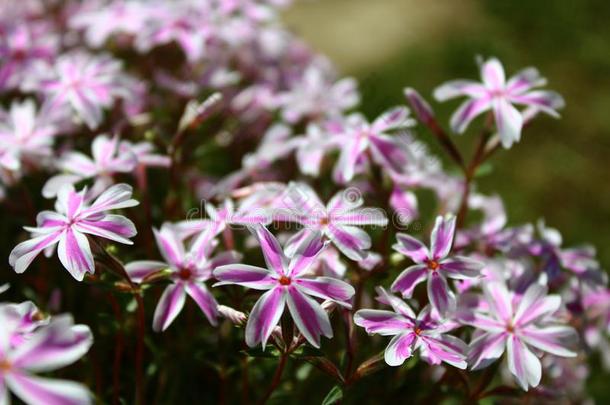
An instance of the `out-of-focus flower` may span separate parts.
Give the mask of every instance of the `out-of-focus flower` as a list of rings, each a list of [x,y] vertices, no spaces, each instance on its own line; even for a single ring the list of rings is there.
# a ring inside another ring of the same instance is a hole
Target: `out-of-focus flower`
[[[313,232],[299,245],[289,261],[276,238],[264,226],[256,226],[256,232],[267,266],[263,268],[242,264],[227,265],[216,268],[213,274],[220,281],[214,285],[238,284],[252,289],[269,290],[261,296],[250,313],[245,333],[246,342],[250,348],[262,343],[263,349],[274,328],[278,323],[286,305],[298,329],[311,345],[320,347],[320,336],[332,337],[333,331],[327,314],[313,297],[336,302],[341,305],[351,307],[349,301],[355,290],[348,284],[337,279],[326,277],[307,278],[307,271],[324,247],[320,232]]]
[[[285,213],[285,220],[302,224],[305,228],[295,234],[287,243],[287,251],[289,255],[295,247],[299,245],[302,239],[306,239],[312,231],[319,231],[327,238],[344,254],[351,259],[357,261],[364,259],[367,255],[367,251],[371,246],[371,239],[369,235],[358,227],[367,225],[386,226],[389,221],[382,210],[375,208],[361,208],[364,202],[358,191],[354,189],[348,189],[339,192],[332,197],[326,206],[321,201],[313,189],[303,183],[293,183],[289,188],[283,202],[285,210],[277,210]]]
[[[20,172],[24,163],[39,166],[42,159],[52,155],[52,147],[58,128],[51,122],[43,116],[37,114],[36,107],[33,100],[28,99],[21,103],[14,102],[6,113],[0,109],[0,167],[13,172]]]
[[[49,30],[49,26],[45,24],[21,22],[4,32],[0,36],[0,91],[6,88],[12,89],[20,87],[23,81],[32,73],[31,68],[37,62],[50,63],[55,56],[57,51],[57,37]]]
[[[547,288],[539,284],[532,284],[522,296],[508,291],[503,283],[499,282],[483,283],[483,289],[488,310],[475,312],[472,318],[464,321],[485,333],[476,335],[470,344],[469,363],[474,370],[488,366],[507,350],[508,367],[520,386],[527,391],[529,387],[537,387],[541,379],[541,362],[531,348],[562,357],[572,357],[576,355],[569,347],[577,336],[573,328],[558,323],[554,316],[561,304],[561,298],[556,295],[547,295]]]
[[[410,156],[408,148],[404,144],[404,140],[397,136],[389,136],[387,132],[412,126],[413,120],[409,118],[409,110],[405,107],[396,107],[384,113],[370,125],[362,115],[354,114],[346,118],[340,140],[341,144],[341,153],[333,174],[335,180],[341,184],[351,181],[360,166],[372,159],[375,163],[390,171],[399,172],[408,164]]]
[[[125,157],[132,153],[135,157],[138,165],[146,167],[169,167],[171,163],[170,157],[168,156],[155,153],[155,146],[149,142],[145,141],[134,143],[124,140],[119,143],[119,148],[116,155]]]
[[[356,105],[360,100],[355,80],[350,78],[343,79],[333,84],[328,77],[324,63],[315,63],[306,68],[302,76],[298,80],[294,80],[288,91],[280,93],[277,100],[282,112],[283,119],[290,123],[296,123],[305,118],[313,119],[327,117],[335,117]]]
[[[466,359],[467,345],[456,337],[446,334],[447,330],[446,324],[433,318],[430,306],[426,306],[417,316],[408,304],[380,289],[383,302],[390,305],[394,311],[365,309],[357,311],[354,317],[354,322],[365,329],[370,334],[379,334],[385,336],[394,336],[385,350],[385,362],[391,366],[398,366],[413,355],[418,348],[423,358],[431,364],[447,363],[464,370],[467,366]]]
[[[149,6],[144,2],[128,0],[119,0],[111,2],[103,7],[95,6],[90,9],[85,8],[74,14],[70,21],[70,27],[77,29],[83,29],[85,32],[85,37],[89,45],[96,48],[102,46],[107,39],[113,35],[119,34],[136,35],[143,29],[149,16]]]
[[[479,276],[484,264],[471,258],[462,256],[449,256],[453,242],[456,218],[452,215],[445,218],[438,216],[431,234],[431,248],[429,249],[420,241],[407,234],[401,233],[397,234],[398,243],[394,245],[394,249],[400,253],[412,259],[416,264],[408,268],[399,275],[392,285],[392,291],[400,291],[404,297],[410,298],[416,286],[424,280],[428,280],[427,289],[429,301],[443,318],[456,309],[456,303],[455,296],[449,287],[446,278],[463,279],[475,278]]]
[[[105,213],[108,211],[135,206],[139,203],[131,198],[132,188],[127,184],[118,184],[106,190],[89,205],[85,199],[86,188],[77,193],[72,186],[65,186],[59,191],[54,211],[41,211],[37,217],[37,227],[26,227],[25,229],[32,233],[32,238],[17,245],[10,254],[9,263],[17,273],[23,273],[39,253],[45,250],[49,252],[58,243],[57,253],[62,264],[76,280],[82,281],[86,273],[94,274],[95,269],[93,256],[86,234],[125,244],[133,244],[129,239],[137,234],[134,224],[124,216]]]
[[[60,55],[51,69],[45,66],[39,66],[36,75],[31,75],[30,82],[26,83],[27,88],[44,93],[49,99],[49,109],[52,110],[69,106],[86,125],[91,129],[97,128],[102,120],[103,109],[110,107],[117,98],[130,96],[121,82],[125,77],[121,69],[121,62],[107,55],[92,55],[79,52]]]
[[[185,303],[185,299],[187,294],[196,302],[211,324],[216,326],[218,313],[216,300],[207,288],[205,282],[211,278],[214,267],[236,262],[240,256],[234,252],[225,252],[211,258],[215,243],[210,232],[205,232],[194,238],[187,251],[182,240],[171,224],[164,224],[160,230],[154,230],[158,248],[166,262],[150,261],[136,261],[127,264],[125,268],[130,277],[134,282],[141,283],[154,274],[165,269],[169,269],[172,283],[167,286],[156,307],[153,322],[153,330],[158,331],[165,331],[180,313]]]
[[[53,371],[74,363],[88,351],[92,343],[92,333],[86,325],[74,325],[72,317],[68,315],[54,316],[47,325],[42,325],[27,333],[27,339],[14,339],[19,333],[24,320],[16,316],[11,305],[0,305],[0,374],[0,403],[9,404],[9,390],[27,404],[92,404],[92,396],[83,385],[68,381],[35,376],[34,373]]]
[[[531,89],[545,85],[546,81],[535,68],[530,67],[522,70],[507,81],[504,70],[499,60],[495,58],[490,58],[481,65],[481,75],[482,83],[469,80],[457,80],[448,82],[435,89],[434,96],[437,100],[442,101],[462,96],[468,97],[470,100],[464,102],[454,114],[451,119],[452,130],[458,133],[463,133],[474,118],[488,110],[492,110],[502,143],[505,148],[510,148],[514,142],[519,142],[524,121],[523,113],[516,109],[512,104],[524,105],[546,113],[554,117],[558,117],[557,110],[564,106],[564,102],[561,96],[555,92]]]
[[[134,151],[133,147],[126,147],[130,144],[121,144],[117,135],[110,139],[107,135],[99,135],[93,140],[91,148],[92,158],[80,152],[74,151],[69,151],[60,158],[56,165],[64,173],[51,177],[44,186],[42,191],[43,197],[52,198],[56,196],[59,189],[68,184],[73,184],[86,179],[95,178],[94,184],[89,192],[90,196],[96,196],[113,183],[113,175],[117,173],[130,173],[138,163],[138,158]]]

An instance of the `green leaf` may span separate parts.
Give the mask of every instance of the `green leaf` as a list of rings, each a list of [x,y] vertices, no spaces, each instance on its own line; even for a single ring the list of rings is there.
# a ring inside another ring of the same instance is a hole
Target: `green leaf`
[[[322,405],[332,405],[338,403],[343,397],[343,392],[342,388],[338,385],[335,385],[329,392],[326,396],[322,402]]]

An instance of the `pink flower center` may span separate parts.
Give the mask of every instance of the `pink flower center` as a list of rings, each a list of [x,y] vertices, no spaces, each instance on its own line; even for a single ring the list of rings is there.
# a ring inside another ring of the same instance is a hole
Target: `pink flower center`
[[[291,284],[291,279],[289,277],[285,276],[281,276],[278,281],[282,285],[287,286]]]
[[[504,89],[495,89],[490,92],[492,97],[495,98],[501,98],[505,96],[505,94]]]
[[[428,260],[426,263],[428,267],[429,270],[434,271],[438,270],[440,266],[440,264],[438,261],[434,260]]]

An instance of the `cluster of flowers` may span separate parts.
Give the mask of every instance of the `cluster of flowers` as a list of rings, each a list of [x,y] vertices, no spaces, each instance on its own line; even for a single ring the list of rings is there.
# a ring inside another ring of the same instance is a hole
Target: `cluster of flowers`
[[[52,2],[25,0],[0,6],[0,99],[11,105],[0,113],[0,197],[24,185],[24,177],[42,176],[46,180],[38,195],[55,200],[55,210],[39,212],[36,227],[25,227],[32,237],[16,245],[7,260],[17,273],[23,273],[40,253],[56,255],[75,280],[96,282],[102,267],[112,267],[134,293],[151,292],[160,280],[168,282],[153,312],[153,331],[162,332],[178,317],[189,295],[213,326],[223,317],[245,329],[245,341],[251,348],[271,342],[286,357],[305,343],[320,348],[322,336],[333,337],[332,312],[374,334],[392,337],[383,355],[387,365],[398,366],[415,355],[432,366],[479,370],[506,358],[505,368],[523,391],[535,386],[539,395],[587,395],[572,390],[587,374],[573,371],[588,363],[587,352],[597,348],[610,360],[606,333],[610,325],[610,292],[592,247],[563,248],[560,233],[542,224],[509,226],[501,198],[475,192],[473,183],[477,170],[501,145],[507,149],[520,140],[523,127],[541,112],[555,116],[564,103],[558,93],[537,89],[546,83],[535,68],[526,68],[507,80],[501,63],[493,57],[480,63],[482,83],[469,80],[450,81],[434,90],[435,100],[467,97],[450,120],[451,131],[463,134],[477,116],[487,114],[479,148],[471,163],[466,163],[428,104],[413,88],[404,91],[415,117],[406,106],[393,107],[372,121],[352,110],[360,99],[354,79],[337,79],[331,64],[284,29],[276,17],[285,0],[74,1]],[[0,305],[0,349],[0,404],[5,402],[7,387],[28,403],[87,403],[91,398],[84,388],[70,383],[44,380],[29,374],[65,366],[84,355],[92,342],[91,332],[66,316],[42,317],[31,303]],[[136,245],[112,257],[104,240],[131,246],[137,228],[127,216],[108,213],[137,205],[127,175],[133,174],[145,215],[140,233],[152,230],[162,262]],[[212,145],[240,165],[217,175],[201,169],[197,155],[183,145]],[[447,171],[410,129],[418,122],[438,139],[463,173]],[[427,221],[418,214],[418,193],[430,189],[437,200],[429,247],[411,234]],[[171,185],[165,206],[151,211],[149,193],[153,187],[167,188],[146,179],[148,167],[167,168]],[[221,297],[228,283],[264,292],[252,307],[230,308]],[[200,218],[168,221],[187,214],[179,200],[207,200]],[[251,247],[248,228],[262,250],[265,268],[242,263]],[[375,286],[378,302],[392,310],[380,310],[370,296]],[[339,380],[356,380],[349,366]],[[479,221],[467,216],[471,211],[482,211]],[[354,350],[355,332],[345,350]],[[91,154],[81,152],[78,145],[90,146]],[[366,200],[380,208],[364,208]],[[333,195],[325,205],[320,196]]]

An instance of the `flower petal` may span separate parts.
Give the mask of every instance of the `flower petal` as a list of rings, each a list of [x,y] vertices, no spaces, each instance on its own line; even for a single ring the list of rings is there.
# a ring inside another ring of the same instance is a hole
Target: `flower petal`
[[[356,261],[362,260],[368,255],[365,251],[371,247],[371,240],[369,235],[361,229],[353,226],[337,225],[330,223],[327,229],[327,235],[334,243],[337,248],[350,259]]]
[[[496,125],[502,144],[506,148],[510,148],[514,142],[519,142],[521,135],[521,131],[523,124],[523,118],[520,112],[506,100],[502,99],[496,99],[493,103],[493,108]]]
[[[455,229],[456,217],[451,215],[446,217],[438,216],[436,219],[435,225],[431,234],[431,252],[434,259],[437,260],[441,259],[447,256],[452,247]]]
[[[120,215],[105,215],[99,219],[94,220],[83,220],[75,223],[75,229],[81,232],[94,235],[121,243],[130,245],[134,243],[127,238],[134,237],[137,233],[135,226],[132,221],[125,217]]]
[[[568,357],[573,357],[577,354],[568,348],[568,346],[573,346],[578,338],[576,332],[573,328],[566,326],[550,326],[541,328],[529,327],[521,331],[521,337],[526,343],[539,349],[557,356]]]
[[[429,353],[428,354],[433,356],[437,359],[460,369],[464,369],[467,367],[466,356],[467,347],[465,343],[456,337],[449,335],[440,335],[436,336],[422,336],[421,339],[427,347]]]
[[[388,131],[412,125],[412,120],[409,119],[409,109],[404,106],[397,106],[385,112],[374,121],[372,125],[373,132],[379,133]]]
[[[527,391],[529,387],[536,387],[540,383],[541,377],[541,364],[539,360],[527,347],[519,338],[513,335],[507,340],[507,352],[508,366],[511,373],[516,377],[517,381],[521,388]]]
[[[428,297],[432,305],[438,312],[441,317],[444,317],[455,310],[456,306],[456,301],[455,296],[449,287],[445,278],[434,271],[429,277],[427,287]]]
[[[396,136],[390,136],[382,134],[377,134],[369,136],[370,146],[370,150],[373,158],[378,164],[391,170],[397,173],[403,172],[409,162],[413,160],[410,151],[401,139]]]
[[[271,276],[274,274],[268,269],[242,264],[231,264],[218,267],[213,271],[213,276],[220,281],[215,283],[213,287],[231,284],[237,284],[249,288],[259,290],[266,290],[271,288],[277,284],[277,280]]]
[[[294,277],[308,270],[311,265],[322,251],[326,245],[322,241],[322,234],[318,231],[307,231],[302,240],[296,248],[289,263],[288,272],[289,275]]]
[[[468,100],[462,103],[452,116],[450,120],[450,126],[453,132],[460,134],[464,133],[471,122],[478,116],[491,108],[492,104],[488,97],[474,99]]]
[[[481,70],[481,77],[487,88],[493,90],[503,89],[505,86],[505,73],[502,65],[497,58],[490,58],[482,65]]]
[[[354,323],[359,326],[365,328],[366,332],[370,334],[391,335],[395,335],[403,333],[413,327],[413,323],[409,321],[404,317],[396,313],[384,310],[363,309],[356,312],[354,316]]]
[[[423,263],[428,259],[430,254],[428,249],[422,242],[415,238],[407,234],[403,233],[397,233],[396,236],[398,243],[393,246],[394,250],[410,258],[417,263]]]
[[[287,289],[288,293],[287,304],[291,315],[296,326],[309,343],[318,348],[320,347],[320,334],[330,338],[333,336],[332,328],[327,314],[318,303],[301,292],[296,288],[292,287]]]
[[[395,292],[399,292],[406,298],[410,298],[416,286],[425,280],[428,276],[428,270],[426,265],[415,265],[407,268],[396,278],[391,287],[391,291]]]
[[[504,332],[500,332],[498,333],[485,333],[477,337],[470,343],[468,353],[468,361],[472,370],[476,370],[485,368],[501,356],[504,352],[508,335]]]
[[[511,296],[503,283],[497,282],[492,282],[490,283],[483,283],[482,287],[488,304],[490,307],[490,311],[492,315],[506,324],[510,321],[512,321],[513,315],[513,308]]]
[[[329,277],[318,277],[315,279],[303,279],[297,278],[293,280],[293,283],[298,286],[299,290],[304,293],[313,296],[327,300],[332,300],[344,306],[351,307],[349,301],[355,293],[354,288],[349,284],[343,281]]]
[[[481,271],[485,264],[477,260],[462,256],[455,256],[439,262],[442,270],[448,277],[456,279],[468,279],[475,278],[481,275]]]
[[[161,254],[165,260],[175,268],[179,268],[184,261],[185,255],[184,245],[177,234],[171,226],[163,225],[161,230],[153,229],[157,245]]]
[[[125,265],[125,269],[131,280],[136,283],[140,283],[148,277],[164,269],[168,268],[168,264],[163,262],[155,261],[135,261],[129,263]]]
[[[59,240],[57,252],[60,260],[62,264],[76,280],[81,281],[83,280],[85,273],[94,273],[95,269],[93,257],[87,237],[83,234],[71,228],[69,228],[64,231]]]
[[[109,188],[100,195],[97,198],[92,204],[83,214],[90,215],[105,211],[130,207],[136,206],[140,203],[132,198],[133,188],[127,184],[116,184]]]
[[[215,299],[203,283],[188,283],[186,286],[186,293],[194,299],[209,321],[213,326],[217,326],[218,305]]]
[[[386,348],[384,354],[385,362],[390,366],[399,366],[403,364],[405,360],[412,356],[412,347],[417,338],[416,333],[408,332],[403,334],[397,335],[392,339]]]
[[[162,295],[156,307],[153,319],[153,331],[160,332],[166,330],[179,314],[184,306],[186,295],[184,285],[180,284],[172,284],[167,286]]]
[[[445,83],[437,87],[434,91],[433,95],[436,100],[440,102],[446,101],[450,99],[462,96],[474,97],[478,98],[486,94],[488,92],[482,84],[471,80],[453,80]]]
[[[246,344],[250,347],[254,347],[261,343],[264,351],[266,343],[274,328],[278,323],[284,310],[286,299],[286,295],[283,289],[278,287],[267,292],[261,296],[254,306],[248,318],[245,333],[245,338]]]
[[[537,283],[533,284],[527,289],[517,307],[514,318],[515,324],[522,326],[530,324],[537,321],[546,316],[551,315],[558,310],[561,304],[561,297],[557,295],[551,295],[547,296],[547,288],[544,286]]]
[[[254,228],[255,234],[260,244],[265,261],[269,269],[274,271],[279,275],[284,275],[287,270],[287,260],[279,243],[275,237],[266,227],[259,225]]]
[[[82,405],[92,403],[92,397],[89,391],[83,385],[69,381],[37,377],[18,372],[11,372],[5,376],[7,384],[13,393],[23,401],[29,404],[62,405]]]
[[[48,247],[56,244],[59,240],[62,234],[62,230],[56,230],[36,237],[20,243],[12,250],[9,256],[9,263],[17,273],[23,273],[29,266],[38,254]]]

